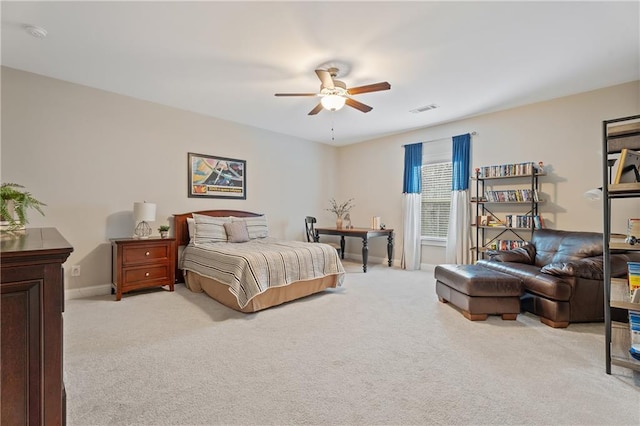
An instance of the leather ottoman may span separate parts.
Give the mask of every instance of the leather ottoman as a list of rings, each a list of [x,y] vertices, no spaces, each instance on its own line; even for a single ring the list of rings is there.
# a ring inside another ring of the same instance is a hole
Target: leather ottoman
[[[463,265],[445,264],[436,266],[434,273],[436,280],[436,292],[441,302],[445,303],[449,302],[459,308],[465,317],[471,321],[486,320],[489,314],[501,315],[503,320],[515,320],[520,310],[520,297],[523,293],[522,283],[520,279],[511,275],[488,269],[478,265]]]

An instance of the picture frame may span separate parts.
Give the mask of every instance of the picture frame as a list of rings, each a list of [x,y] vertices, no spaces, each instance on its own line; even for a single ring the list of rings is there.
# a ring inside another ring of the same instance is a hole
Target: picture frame
[[[207,198],[246,199],[247,195],[246,180],[246,161],[242,160],[218,156],[194,153],[189,152],[188,155],[188,197],[193,198]]]
[[[621,152],[618,162],[618,166],[613,184],[616,185],[626,183],[636,183],[640,182],[640,152],[639,152],[624,148]]]

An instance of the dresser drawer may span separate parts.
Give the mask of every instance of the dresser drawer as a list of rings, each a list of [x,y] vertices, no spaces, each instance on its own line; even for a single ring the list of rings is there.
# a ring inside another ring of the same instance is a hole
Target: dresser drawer
[[[130,268],[124,268],[123,273],[123,286],[127,287],[131,285],[144,284],[160,281],[167,283],[169,283],[171,265],[167,264],[157,264],[153,265]]]
[[[164,261],[170,258],[170,245],[166,244],[148,244],[150,245],[138,246],[127,246],[123,247],[123,266],[125,266],[158,261]]]

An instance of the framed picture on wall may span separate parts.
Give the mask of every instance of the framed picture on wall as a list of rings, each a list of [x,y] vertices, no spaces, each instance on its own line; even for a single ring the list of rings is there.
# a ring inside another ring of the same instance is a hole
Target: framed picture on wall
[[[246,199],[246,161],[216,156],[193,153],[188,153],[188,196],[194,198],[215,198]]]

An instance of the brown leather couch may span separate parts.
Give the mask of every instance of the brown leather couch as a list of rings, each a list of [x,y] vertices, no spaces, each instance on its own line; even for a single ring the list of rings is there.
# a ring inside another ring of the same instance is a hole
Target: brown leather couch
[[[516,276],[522,280],[523,286],[525,292],[521,299],[521,309],[538,315],[543,323],[552,327],[561,328],[567,327],[571,322],[603,322],[604,314],[603,267],[603,247],[602,234],[598,233],[541,229],[534,232],[530,243],[520,248],[504,251],[489,251],[490,258],[476,262],[486,268]],[[622,277],[627,275],[627,262],[632,260],[629,253],[617,253],[611,255],[611,273],[613,277]]]

